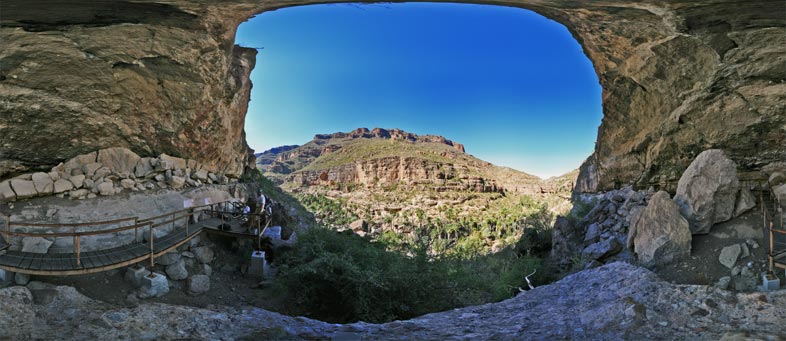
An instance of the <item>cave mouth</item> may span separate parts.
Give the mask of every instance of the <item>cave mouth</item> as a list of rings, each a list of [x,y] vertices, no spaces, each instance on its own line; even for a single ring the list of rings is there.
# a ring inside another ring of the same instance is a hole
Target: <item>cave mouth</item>
[[[236,37],[237,45],[258,49],[257,62],[251,76],[253,86],[245,126],[248,144],[258,152],[283,145],[304,144],[315,135],[349,131],[362,127],[398,128],[412,133],[441,135],[465,145],[467,152],[483,160],[546,178],[561,175],[576,169],[592,153],[602,115],[601,88],[591,62],[584,54],[580,45],[564,26],[530,10],[502,6],[448,3],[344,4],[296,6],[262,13],[239,25]]]
[[[542,268],[551,246],[550,230],[556,215],[566,215],[572,206],[569,200],[579,165],[592,153],[602,115],[601,86],[592,64],[566,27],[529,10],[511,7],[449,3],[401,3],[393,4],[339,4],[296,6],[263,13],[240,25],[234,42],[239,46],[258,49],[245,128],[248,145],[259,153],[279,146],[303,145],[293,152],[278,147],[274,161],[262,167],[264,174],[287,190],[324,226],[346,234],[313,227],[298,238],[299,245],[277,265],[287,269],[279,279],[288,292],[310,297],[288,313],[305,314],[334,324],[359,320],[377,322],[409,318],[431,312],[501,300],[517,294],[524,277],[539,269],[533,280],[538,285],[553,281],[555,272]],[[378,136],[372,128],[398,129],[419,135],[439,135],[462,145],[460,153],[445,147],[431,155],[432,150],[370,142],[324,142],[344,139],[333,132]],[[347,162],[363,162],[357,174],[345,176],[325,169]],[[375,284],[363,282],[360,272],[392,289],[377,290]],[[429,264],[419,269],[415,250],[423,250]],[[429,293],[432,288],[456,287],[456,294]],[[391,168],[407,169],[396,174],[420,174],[422,179],[402,175],[386,176]],[[422,161],[408,163],[401,150],[409,151]],[[538,176],[494,168],[477,159]],[[403,301],[408,309],[385,306],[386,301]],[[566,182],[543,181],[568,173]],[[412,292],[397,298],[389,292]],[[331,294],[302,295],[315,291]],[[435,192],[436,199],[423,198]]]

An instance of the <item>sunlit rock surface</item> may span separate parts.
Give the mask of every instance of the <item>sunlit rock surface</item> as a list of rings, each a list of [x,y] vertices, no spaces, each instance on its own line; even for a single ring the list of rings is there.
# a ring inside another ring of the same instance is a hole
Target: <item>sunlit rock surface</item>
[[[122,308],[86,298],[70,287],[52,287],[33,281],[26,287],[18,286],[0,290],[3,307],[0,311],[0,324],[6,337],[13,339],[50,338],[115,340],[121,338],[190,339],[229,339],[244,338],[267,339],[330,339],[411,340],[498,339],[698,339],[719,340],[722,336],[742,333],[759,336],[786,336],[786,292],[739,294],[703,286],[680,286],[663,282],[648,270],[617,262],[569,276],[553,284],[539,287],[502,302],[426,315],[410,320],[379,324],[356,323],[344,325],[330,324],[301,317],[289,317],[252,307],[241,309],[216,306],[205,309],[163,304],[143,304],[134,308]]]
[[[255,63],[255,50],[233,46],[236,27],[252,15],[271,9],[320,1],[169,1],[165,4],[138,2],[51,1],[45,6],[33,6],[23,0],[2,1],[0,96],[0,179],[18,171],[50,168],[65,159],[106,147],[127,147],[142,156],[166,154],[196,159],[220,173],[239,173],[248,161],[243,125],[251,85],[248,76]],[[506,1],[505,5],[532,9],[567,26],[593,63],[603,88],[604,116],[594,154],[585,162],[577,189],[584,191],[607,190],[624,184],[655,185],[673,189],[681,173],[702,149],[721,148],[745,171],[754,170],[786,156],[786,114],[786,47],[783,43],[786,3],[780,0],[735,2],[707,1],[640,2],[634,1],[584,2],[554,1]]]

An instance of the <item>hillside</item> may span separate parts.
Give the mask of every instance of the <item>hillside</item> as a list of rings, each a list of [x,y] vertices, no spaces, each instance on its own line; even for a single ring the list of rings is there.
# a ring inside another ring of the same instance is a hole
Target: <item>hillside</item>
[[[339,229],[351,228],[361,235],[370,234],[374,239],[382,238],[402,245],[426,238],[436,252],[456,248],[481,252],[497,250],[518,240],[527,228],[545,229],[552,224],[554,215],[570,211],[569,196],[578,171],[546,180],[510,168],[497,166],[466,153],[462,144],[434,135],[421,136],[396,129],[390,130],[378,128],[371,130],[360,128],[348,133],[321,134],[299,147],[266,151],[257,165],[265,175],[299,197],[324,224]]]

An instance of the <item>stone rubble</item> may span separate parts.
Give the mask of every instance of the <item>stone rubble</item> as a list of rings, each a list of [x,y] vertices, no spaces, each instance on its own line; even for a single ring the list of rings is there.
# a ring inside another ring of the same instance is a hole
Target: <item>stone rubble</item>
[[[238,180],[209,172],[197,161],[184,159],[163,154],[156,158],[140,157],[127,148],[108,148],[91,153],[77,156],[53,168],[48,172],[40,172],[24,174],[0,182],[0,203],[56,194],[73,199],[94,198],[98,195],[106,196],[115,195],[125,191],[141,191],[159,188],[181,189],[185,187],[197,187],[207,184],[226,184]]]

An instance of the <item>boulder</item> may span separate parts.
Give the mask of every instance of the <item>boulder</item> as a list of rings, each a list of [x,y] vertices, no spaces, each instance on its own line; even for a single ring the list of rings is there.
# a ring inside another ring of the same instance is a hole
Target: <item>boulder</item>
[[[550,257],[562,265],[566,265],[570,263],[570,259],[575,256],[576,251],[576,247],[583,239],[571,221],[564,217],[558,216],[555,222],[552,232],[552,247]]]
[[[164,168],[161,170],[172,169],[183,169],[187,168],[187,164],[186,160],[181,158],[170,156],[166,154],[161,154],[159,158],[159,165],[164,164]]]
[[[209,263],[213,260],[214,256],[214,252],[209,247],[205,246],[199,246],[201,247],[196,247],[191,250],[197,260],[201,263],[206,264],[204,263]]]
[[[584,238],[584,242],[587,243],[592,243],[596,241],[600,236],[602,231],[600,225],[597,223],[592,223],[594,224],[590,224],[587,228],[587,231]]]
[[[54,189],[54,183],[50,177],[49,177],[48,173],[39,172],[32,174],[32,181],[34,185],[35,190],[39,195],[43,195],[52,194]]]
[[[651,266],[667,264],[677,259],[690,255],[692,236],[688,222],[680,213],[679,208],[675,202],[671,200],[669,194],[664,191],[659,191],[651,197],[647,206],[635,212],[632,218],[627,240],[629,248],[633,248],[640,262],[646,266]]]
[[[779,200],[782,204],[786,204],[786,184],[783,184],[772,188],[773,192],[775,195],[777,200]],[[17,195],[19,195],[19,192],[17,192]],[[15,186],[14,189],[16,190]]]
[[[780,185],[786,183],[786,175],[783,174],[785,173],[779,172],[775,172],[770,175],[768,182],[772,187]]]
[[[189,294],[195,295],[199,295],[204,293],[210,290],[210,278],[206,275],[195,275],[187,279],[187,289]]]
[[[74,188],[73,187],[73,183],[71,181],[63,179],[58,179],[60,180],[55,181],[53,187],[54,185],[54,193],[59,194],[59,193],[63,193],[69,191]]]
[[[8,179],[7,181],[0,182],[0,202],[11,201],[16,199],[16,195],[11,187],[11,183]]]
[[[585,248],[582,252],[582,257],[586,259],[595,260],[600,260],[604,258],[615,254],[622,250],[622,244],[615,238],[609,238],[590,245]]]
[[[161,265],[166,266],[174,264],[179,261],[180,261],[181,257],[181,255],[177,252],[172,251],[174,252],[169,252],[155,259],[156,263]]]
[[[72,199],[81,199],[88,195],[89,193],[89,191],[85,189],[78,189],[80,190],[75,190],[70,192],[69,195]]]
[[[173,280],[183,280],[188,277],[188,273],[185,264],[185,262],[181,259],[176,262],[167,266],[165,270],[166,274]]]
[[[111,148],[103,149],[98,152],[97,161],[103,165],[110,171],[120,175],[129,175],[134,174],[136,165],[141,158],[138,155],[127,148],[121,147]]]
[[[734,217],[738,217],[751,209],[756,206],[756,201],[755,197],[747,187],[740,188],[740,191],[735,206]]]
[[[30,275],[22,273],[15,273],[15,283],[22,286],[27,285],[30,281]]]
[[[76,175],[74,171],[78,171],[81,175],[83,171],[82,167],[85,165],[95,163],[97,159],[97,152],[93,152],[88,154],[79,155],[67,161],[63,165],[63,169],[66,174]]]
[[[207,181],[208,179],[208,172],[205,170],[198,170],[193,173],[193,178],[194,178],[201,181]]]
[[[101,163],[93,162],[95,163],[86,164],[82,166],[82,170],[84,175],[87,177],[92,178],[95,174],[96,171],[102,167],[103,167]]]
[[[185,183],[185,178],[177,176],[172,176],[167,182],[169,186],[170,186],[174,189],[179,189],[183,187]]]
[[[151,162],[152,158],[147,157],[143,158],[140,158],[137,162],[134,168],[134,174],[136,178],[142,178],[146,177],[154,172],[154,166]]]
[[[688,220],[692,234],[706,234],[714,224],[728,220],[733,217],[737,196],[740,186],[737,175],[736,164],[719,149],[710,149],[699,154],[682,175],[678,183],[677,191],[674,200],[679,205],[681,214]]]
[[[730,269],[733,268],[742,252],[742,250],[739,244],[728,246],[723,248],[719,256],[719,262],[723,265]]]
[[[24,237],[22,240],[22,252],[38,253],[42,254],[46,254],[49,248],[53,243],[53,242],[43,238],[37,237]]]
[[[101,183],[97,186],[99,194],[106,196],[115,194],[114,186],[112,182],[110,181],[106,181]]]
[[[122,179],[120,183],[121,187],[125,189],[132,189],[135,187],[136,183],[134,180],[130,179]]]

